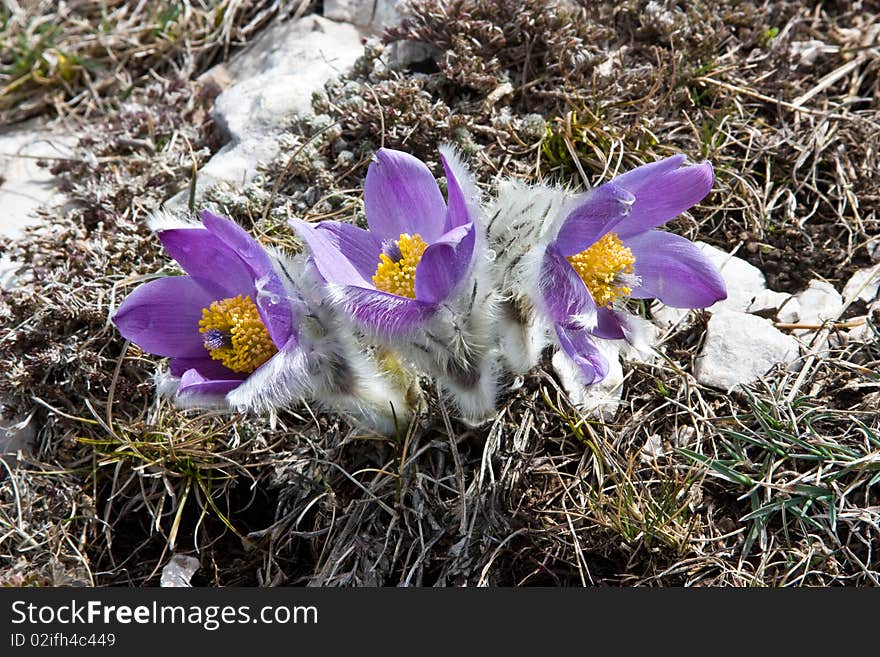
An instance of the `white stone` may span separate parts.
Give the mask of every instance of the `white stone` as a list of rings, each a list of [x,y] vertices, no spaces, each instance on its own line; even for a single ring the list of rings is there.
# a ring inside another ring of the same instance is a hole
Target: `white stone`
[[[674,447],[681,448],[687,447],[693,443],[696,435],[695,429],[691,426],[681,426],[674,434],[673,439]]]
[[[654,320],[658,325],[665,329],[669,329],[683,322],[690,324],[689,317],[691,310],[672,307],[655,300],[651,306],[651,313]]]
[[[624,377],[619,355],[619,346],[614,341],[596,340],[597,345],[609,362],[609,371],[605,379],[598,383],[589,385],[585,384],[580,369],[561,349],[554,354],[551,364],[572,404],[585,415],[605,421],[612,420],[620,405],[623,387]]]
[[[873,267],[856,270],[844,287],[842,294],[844,301],[848,303],[854,300],[861,300],[867,303],[871,303],[877,297],[880,290],[880,264]]]
[[[18,460],[19,452],[26,454],[32,453],[34,444],[35,432],[31,421],[32,415],[22,420],[6,421],[0,421],[0,459],[4,460],[10,467],[14,467]]]
[[[614,70],[622,65],[623,56],[629,48],[625,45],[618,49],[610,52],[606,59],[597,66],[595,70],[598,76],[606,78],[612,76]]]
[[[842,311],[844,305],[843,298],[832,285],[824,281],[813,279],[808,285],[807,289],[794,296],[799,302],[798,324],[820,325],[827,321],[832,321],[837,319]]]
[[[437,57],[439,53],[437,49],[429,44],[419,42],[404,40],[399,40],[389,44],[389,57],[393,64],[399,67],[405,67],[415,62],[419,62]]]
[[[324,0],[323,7],[323,13],[325,17],[333,20],[345,22],[361,27],[367,28],[376,33],[381,32],[382,28],[398,23],[401,17],[397,8],[398,0]]]
[[[3,210],[3,218],[0,222],[0,237],[19,238],[24,228],[37,222],[34,212],[41,207],[48,207],[64,203],[65,197],[56,189],[54,177],[48,168],[38,166],[38,161],[43,157],[51,164],[52,158],[72,158],[76,138],[57,129],[44,127],[40,121],[33,120],[0,130],[0,206]]]
[[[0,289],[7,290],[11,289],[16,283],[18,279],[17,273],[20,267],[20,264],[13,261],[5,255],[0,256]]]
[[[792,296],[786,293],[778,292],[768,289],[757,292],[747,307],[745,311],[755,314],[766,314],[775,316],[780,309],[787,305]]]
[[[798,66],[811,67],[820,55],[828,53],[834,53],[838,51],[838,46],[829,45],[822,41],[814,39],[803,41],[792,41],[789,47],[789,56],[793,61],[793,66]]]
[[[799,343],[790,336],[782,333],[772,325],[770,321],[747,313],[722,310],[713,315],[708,324],[706,339],[701,352],[696,361],[695,374],[698,380],[705,385],[728,391],[739,385],[751,383],[757,380],[778,363],[793,364],[799,357]]]
[[[640,458],[644,462],[650,462],[667,455],[672,451],[665,447],[662,438],[657,434],[651,434],[647,439],[641,450]]]
[[[792,295],[782,306],[778,311],[776,317],[779,322],[790,324],[797,323],[798,319],[800,316],[800,304],[797,298]]]
[[[186,555],[175,554],[163,568],[160,580],[160,587],[191,587],[190,581],[192,577],[201,565],[197,558]]]
[[[871,258],[875,261],[880,261],[880,237],[874,237],[867,243],[866,247]]]
[[[848,321],[857,324],[844,332],[841,337],[836,333],[829,337],[833,344],[838,345],[845,345],[851,342],[873,342],[877,339],[874,331],[868,322],[870,316],[857,316]]]
[[[727,299],[718,302],[709,307],[708,311],[714,313],[721,309],[744,312],[748,309],[754,298],[766,289],[766,280],[764,274],[757,268],[744,260],[703,242],[694,242],[707,257],[719,270],[725,283],[728,295]]]
[[[331,21],[315,14],[290,22],[277,24],[266,30],[247,48],[223,66],[223,70],[208,77],[232,84],[216,98],[213,116],[231,140],[198,172],[197,197],[208,187],[222,181],[237,185],[251,181],[260,164],[267,164],[279,153],[278,132],[294,115],[311,113],[312,94],[322,89],[328,80],[348,70],[363,51],[360,32],[352,25]],[[169,201],[169,205],[181,205],[187,201],[189,191],[185,190]]]
[[[880,318],[880,297],[867,305],[867,314],[848,319],[847,323],[852,327],[842,332],[835,331],[830,335],[829,340],[836,345],[844,345],[850,342],[859,342],[872,343],[878,340],[877,329]]]

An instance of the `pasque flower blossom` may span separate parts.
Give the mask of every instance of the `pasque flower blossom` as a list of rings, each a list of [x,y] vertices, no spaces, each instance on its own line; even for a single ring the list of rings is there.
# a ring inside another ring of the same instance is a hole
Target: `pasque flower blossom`
[[[316,267],[325,280],[329,296],[347,311],[354,324],[373,338],[395,349],[437,378],[441,385],[452,393],[464,415],[476,420],[490,413],[494,403],[494,376],[485,358],[493,343],[490,333],[493,289],[486,270],[484,239],[481,235],[479,193],[454,151],[441,147],[441,158],[446,175],[447,191],[446,201],[427,165],[405,152],[381,148],[369,168],[364,187],[364,201],[368,230],[343,222],[327,221],[314,225],[296,219],[290,223],[307,244]]]
[[[269,255],[259,244],[233,221],[203,211],[201,226],[185,226],[159,231],[159,238],[166,249],[187,274],[160,278],[141,285],[123,301],[113,320],[122,335],[150,353],[170,357],[170,373],[180,378],[177,394],[182,397],[221,398],[240,387],[281,351],[294,348],[299,340],[294,309]]]
[[[509,268],[508,287],[518,287],[552,325],[552,337],[580,368],[585,384],[599,381],[608,373],[608,362],[593,338],[635,340],[634,319],[621,306],[626,299],[655,298],[670,306],[684,308],[703,308],[727,297],[721,274],[694,244],[685,238],[656,229],[697,203],[710,191],[714,180],[712,165],[706,162],[686,166],[683,154],[638,167],[576,198],[564,198],[559,192],[510,188],[494,213],[499,225],[492,228],[499,249],[505,249],[517,240],[533,241],[530,254],[513,248],[505,257]],[[522,234],[531,217],[531,235]]]
[[[158,238],[187,275],[165,277],[142,284],[123,301],[113,319],[121,334],[149,353],[170,357],[170,388],[177,402],[185,406],[220,405],[243,409],[267,409],[305,396],[354,416],[364,423],[387,430],[395,414],[404,421],[408,408],[401,392],[389,384],[363,350],[339,325],[330,308],[309,296],[308,271],[262,246],[233,221],[202,211],[200,225],[159,217]]]
[[[344,222],[324,221],[315,226],[295,218],[291,223],[308,245],[317,268],[347,307],[360,325],[384,336],[396,336],[416,328],[435,313],[462,281],[470,270],[476,238],[475,227],[462,186],[446,157],[441,155],[447,176],[448,205],[429,169],[418,159],[406,153],[384,148],[378,151],[375,162],[369,168],[364,187],[364,202],[369,231]]]

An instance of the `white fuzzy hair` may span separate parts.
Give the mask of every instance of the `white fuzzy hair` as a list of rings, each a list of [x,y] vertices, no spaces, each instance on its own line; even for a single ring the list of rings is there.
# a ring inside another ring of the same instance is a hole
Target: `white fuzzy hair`
[[[397,353],[406,361],[435,378],[441,389],[448,393],[463,419],[472,423],[479,423],[494,415],[497,390],[498,368],[491,364],[498,360],[496,327],[499,313],[498,297],[485,254],[477,252],[470,273],[445,301],[439,305],[434,313],[416,326],[397,330],[394,317],[389,315],[387,326],[395,329],[391,333],[375,331],[349,322],[348,331],[361,330],[370,343],[381,345]],[[325,294],[330,303],[343,309],[346,316],[351,317],[354,301],[345,287],[331,284],[325,287]]]
[[[151,212],[147,220],[147,225],[150,230],[154,232],[160,232],[166,230],[178,229],[185,228],[189,229],[196,228],[203,228],[201,222],[191,218],[189,211],[184,209],[170,209],[162,208]]]
[[[442,393],[448,396],[464,420],[476,425],[494,416],[499,370],[496,363],[500,360],[496,330],[499,314],[499,302],[493,261],[494,253],[488,252],[480,192],[455,148],[444,144],[439,149],[461,188],[469,214],[474,218],[475,234],[474,256],[470,267],[458,285],[430,316],[412,327],[401,325],[400,316],[391,309],[378,308],[373,312],[381,314],[377,323],[383,328],[379,332],[349,319],[349,330],[363,331],[367,341],[392,350],[416,368],[434,377]],[[346,286],[329,283],[324,286],[325,298],[332,304],[343,309],[345,316],[351,317],[356,307],[363,310],[363,301]]]
[[[445,159],[448,166],[455,177],[461,189],[469,215],[476,218],[481,218],[483,214],[480,189],[475,184],[473,176],[454,145],[447,143],[439,146],[438,150]]]
[[[498,283],[508,312],[502,314],[499,330],[502,353],[507,364],[514,372],[522,373],[537,365],[542,351],[548,345],[558,345],[556,333],[544,318],[544,304],[541,270],[546,249],[556,238],[566,218],[584,200],[585,194],[575,194],[561,187],[529,186],[517,181],[505,181],[499,184],[496,198],[489,210],[488,236],[490,247],[497,252],[497,271]],[[657,331],[649,321],[633,316],[621,306],[614,309],[621,322],[624,334],[630,346],[643,355],[650,351]],[[571,318],[574,323],[587,331],[595,327],[597,319],[595,313]]]
[[[555,187],[526,185],[518,181],[507,180],[500,183],[494,201],[487,211],[487,232],[489,247],[496,255],[494,268],[497,286],[503,299],[504,312],[500,315],[498,330],[502,358],[509,369],[518,374],[524,373],[537,365],[544,347],[555,342],[555,336],[541,313],[536,313],[534,309],[543,309],[544,300],[540,291],[541,269],[546,248],[556,237],[564,219],[577,203],[577,199],[565,190]]]

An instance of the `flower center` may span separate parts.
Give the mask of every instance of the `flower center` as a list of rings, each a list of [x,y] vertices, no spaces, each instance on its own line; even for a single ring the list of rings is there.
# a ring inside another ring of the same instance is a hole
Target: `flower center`
[[[411,236],[405,232],[386,249],[386,253],[380,254],[380,260],[372,280],[377,289],[396,295],[415,299],[415,278],[416,268],[428,244],[418,234]]]
[[[249,296],[239,296],[216,301],[207,308],[202,308],[202,318],[199,323],[199,330],[203,337],[203,343],[213,359],[219,361],[230,370],[241,373],[251,373],[275,354],[278,350],[260,316],[256,306]]]
[[[624,246],[616,234],[608,233],[584,251],[566,258],[584,282],[597,306],[607,306],[620,297],[631,294],[631,288],[626,284],[627,278],[632,275],[635,259],[630,249]]]

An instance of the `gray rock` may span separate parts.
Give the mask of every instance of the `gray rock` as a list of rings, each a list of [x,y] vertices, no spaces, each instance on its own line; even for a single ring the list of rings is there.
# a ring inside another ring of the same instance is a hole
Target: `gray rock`
[[[75,137],[56,128],[45,128],[40,121],[30,121],[0,131],[0,205],[3,209],[3,219],[0,223],[0,235],[12,238],[20,237],[24,228],[37,222],[34,212],[39,208],[62,204],[66,197],[57,190],[53,176],[48,168],[37,166],[40,158],[68,158],[73,156],[73,148],[77,141]]]
[[[837,319],[842,311],[844,305],[843,298],[832,285],[824,281],[813,279],[808,285],[807,289],[794,296],[799,303],[798,323],[820,325],[827,321],[832,321]]]
[[[160,587],[191,587],[190,581],[192,577],[201,565],[197,558],[185,555],[175,554],[163,568],[160,580]]]
[[[375,33],[381,32],[384,27],[397,23],[400,19],[400,14],[397,9],[398,0],[324,0],[323,11],[325,17],[333,20],[345,22],[364,28],[368,28]]]
[[[11,289],[18,282],[18,271],[21,265],[13,261],[5,255],[0,256],[0,289],[5,290]]]
[[[775,328],[770,321],[754,315],[722,309],[714,314],[709,321],[706,339],[701,352],[696,361],[695,374],[699,382],[708,386],[728,391],[738,386],[756,381],[774,366],[781,363],[790,365],[796,362],[799,356],[799,346],[796,340]]]
[[[649,463],[670,454],[671,450],[667,448],[661,436],[657,434],[653,434],[648,436],[641,450],[640,458],[642,462]]]
[[[11,469],[18,461],[18,453],[32,454],[34,446],[35,434],[31,415],[26,418],[11,421],[0,421],[0,459],[4,460]],[[0,403],[0,409],[2,409],[2,403]]]
[[[660,326],[665,329],[671,328],[687,320],[685,325],[689,324],[689,320],[690,310],[668,306],[656,300],[651,304],[651,311],[654,321]]]
[[[876,299],[880,290],[880,264],[873,267],[856,270],[844,287],[842,294],[843,300],[847,303],[856,300],[861,300],[868,304]]]
[[[744,260],[703,242],[696,242],[696,244],[713,264],[718,268],[726,284],[728,295],[727,299],[716,303],[708,308],[709,312],[716,312],[722,309],[733,311],[746,312],[751,304],[754,298],[767,289],[765,276],[759,269]]]
[[[321,90],[328,80],[348,70],[362,53],[361,34],[354,26],[312,15],[290,22],[277,24],[263,32],[254,42],[220,70],[211,72],[206,78],[221,86],[229,85],[216,99],[213,115],[230,140],[198,173],[197,197],[208,187],[220,182],[241,185],[252,179],[259,165],[270,162],[279,152],[278,132],[294,115],[311,113],[312,94]],[[172,206],[184,204],[189,196],[186,189],[168,202]]]
[[[880,237],[874,237],[867,243],[866,247],[871,258],[875,261],[880,261]]]
[[[752,299],[746,311],[753,314],[758,314],[765,317],[778,317],[780,314],[788,318],[797,317],[792,311],[797,307],[797,301],[788,293],[777,292],[769,289],[765,289],[758,292]]]

